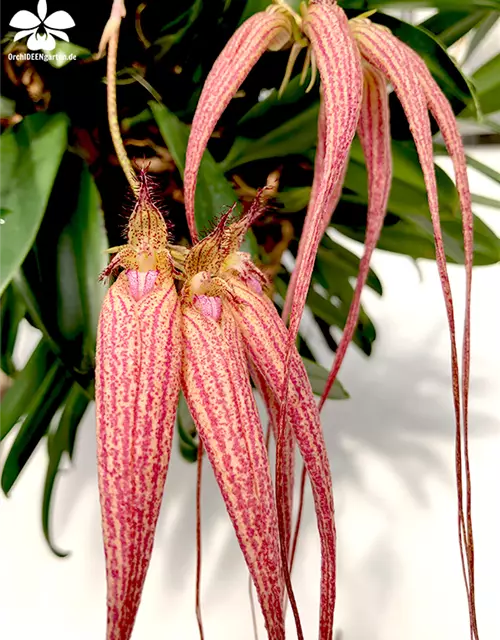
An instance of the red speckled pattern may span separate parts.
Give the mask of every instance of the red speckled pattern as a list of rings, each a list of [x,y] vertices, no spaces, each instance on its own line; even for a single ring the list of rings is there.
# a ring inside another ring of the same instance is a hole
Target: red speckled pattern
[[[281,13],[258,12],[244,22],[233,35],[215,62],[205,82],[193,120],[186,155],[184,179],[184,192],[186,215],[192,239],[196,241],[198,237],[195,221],[195,193],[197,176],[200,163],[208,142],[220,117],[250,71],[265,51],[274,43],[286,42],[290,35],[290,20]]]
[[[96,398],[98,465],[108,589],[108,640],[125,640],[130,637],[151,553],[156,525],[171,451],[173,427],[180,384],[180,307],[174,286],[158,287],[138,302],[131,296],[128,280],[124,272],[109,290],[102,307],[98,331],[96,365]]]
[[[364,75],[364,88],[362,105],[358,127],[358,133],[364,152],[368,177],[368,201],[367,224],[364,253],[361,259],[355,290],[341,339],[338,346],[331,372],[321,398],[319,409],[321,409],[336,378],[357,325],[362,291],[369,273],[371,258],[381,233],[386,212],[392,178],[392,156],[390,134],[390,119],[388,102],[387,83],[382,74],[366,62],[363,67]]]
[[[291,427],[309,475],[314,499],[321,545],[322,560],[321,567],[320,635],[321,640],[331,637],[332,632],[335,597],[335,557],[336,539],[331,475],[326,447],[315,401],[309,381],[299,353],[294,344],[291,354],[287,386],[288,401],[285,410],[285,432],[288,423]],[[283,399],[282,390],[285,380],[285,361],[288,339],[287,331],[273,304],[267,297],[259,295],[243,284],[236,281],[232,282],[238,301],[228,300],[242,335],[248,358],[276,399]],[[287,483],[286,474],[277,472],[277,482]],[[289,486],[282,487],[284,497],[288,496]],[[284,469],[290,463],[285,458]]]
[[[184,305],[182,327],[184,342],[182,369],[182,389],[213,469],[257,592],[269,637],[278,640],[285,637],[281,596],[283,592],[276,507],[273,494],[268,460],[262,429],[250,385],[238,330],[231,316],[225,318],[223,313],[220,323],[190,305]]]

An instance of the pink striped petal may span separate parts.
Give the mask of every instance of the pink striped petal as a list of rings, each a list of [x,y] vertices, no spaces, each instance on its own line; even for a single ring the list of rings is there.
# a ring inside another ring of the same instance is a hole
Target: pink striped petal
[[[336,539],[330,467],[317,408],[307,375],[301,359],[294,345],[292,351],[287,375],[285,363],[288,339],[288,332],[268,297],[259,295],[235,279],[231,283],[235,291],[236,297],[227,301],[238,324],[249,360],[276,398],[282,398],[286,379],[288,402],[285,409],[284,422],[281,432],[285,434],[287,421],[291,426],[311,481],[320,538],[322,559],[321,572],[320,640],[331,640],[335,600],[335,578],[336,570],[335,559]],[[285,474],[277,470],[277,481],[286,483],[281,488],[281,495],[287,496],[288,486]],[[286,458],[282,463],[285,470],[287,462]]]
[[[286,444],[283,448],[283,463],[281,471],[281,478],[278,480],[283,488],[283,510],[285,537],[282,543],[285,547],[285,556],[290,559],[290,544],[292,524],[293,499],[295,457],[295,444],[292,427],[289,420],[287,420],[284,438]],[[277,442],[277,434],[279,415],[279,402],[276,395],[268,384],[265,378],[260,372],[260,370],[249,360],[249,367],[251,375],[256,387],[266,406],[275,438]],[[256,293],[261,296],[261,291]]]
[[[369,273],[371,256],[380,236],[385,216],[392,178],[392,159],[390,133],[390,119],[386,81],[380,72],[365,62],[364,69],[364,91],[358,131],[365,157],[368,176],[368,201],[367,224],[364,253],[360,262],[356,286],[341,340],[336,351],[334,363],[320,401],[319,409],[320,411],[335,380],[357,325],[361,300],[361,294]]]
[[[462,541],[462,530],[460,526],[465,526],[463,511],[463,501],[462,456],[465,464],[466,486],[466,514],[467,528],[463,534],[465,541],[465,550],[468,562],[469,602],[471,625],[476,638],[478,634],[475,606],[474,563],[474,548],[471,506],[471,484],[468,449],[468,411],[470,368],[470,328],[473,255],[473,217],[465,154],[460,134],[452,107],[420,57],[410,48],[406,47],[408,54],[413,60],[431,112],[439,127],[449,154],[452,159],[462,215],[466,280],[465,297],[465,312],[462,359],[462,400],[463,444],[460,429],[456,435],[457,475],[457,486],[460,518],[464,524],[459,526],[460,541]]]
[[[451,291],[448,275],[440,222],[438,198],[434,167],[432,139],[427,102],[414,61],[403,44],[385,29],[379,27],[366,20],[354,21],[351,25],[362,54],[369,62],[386,76],[393,86],[408,119],[421,164],[428,195],[428,200],[435,237],[436,253],[436,260],[443,290],[450,331],[452,358],[452,381],[456,424],[460,426],[460,403],[458,362],[455,324]]]
[[[165,288],[158,286],[138,301],[132,296],[127,275],[122,273],[106,295],[100,317],[97,342],[96,365],[96,405],[99,484],[106,560],[108,617],[107,640],[127,640],[131,634],[150,558],[171,449],[173,428],[180,384],[180,309],[173,281]]]
[[[262,429],[250,385],[238,332],[230,316],[225,318],[223,313],[220,323],[187,304],[183,309],[183,328],[184,346],[182,372],[182,389],[199,434],[212,466],[230,517],[255,586],[270,638],[283,639],[285,635],[281,595],[283,590],[276,508],[273,493],[268,459]]]
[[[314,174],[310,198],[308,207],[308,211],[315,210],[319,185],[321,180],[323,162],[325,151],[325,134],[326,130],[323,98],[320,96],[320,108],[318,122],[318,141],[315,158],[315,163]],[[305,237],[304,232],[299,243],[297,256],[294,269],[291,276],[282,313],[283,320],[287,322],[289,316],[294,295],[298,276],[301,272],[304,258],[305,242]],[[343,168],[341,177],[335,185],[329,201],[323,211],[323,222],[321,236],[325,233],[329,225],[331,217],[341,197],[343,184],[348,165],[347,160]]]
[[[436,260],[443,291],[449,325],[451,349],[452,387],[455,414],[457,457],[457,486],[459,497],[459,535],[463,554],[462,537],[465,538],[465,552],[467,556],[469,576],[464,573],[469,602],[469,608],[472,636],[478,638],[474,598],[474,568],[472,530],[470,511],[470,482],[467,453],[466,459],[468,518],[466,531],[463,513],[461,478],[461,449],[461,416],[464,421],[464,436],[468,430],[468,397],[470,354],[470,297],[472,262],[472,215],[462,147],[452,111],[446,100],[414,52],[385,30],[367,21],[353,21],[353,30],[363,55],[387,77],[393,85],[407,116],[417,149],[425,180],[435,239]],[[440,224],[438,199],[433,159],[432,139],[427,107],[432,109],[449,147],[457,174],[457,184],[462,208],[466,262],[466,314],[464,336],[464,368],[462,380],[462,389],[464,400],[461,414],[460,382],[453,303]]]
[[[348,158],[349,149],[355,133],[360,110],[362,91],[362,72],[358,51],[351,36],[347,19],[341,8],[327,0],[311,0],[303,24],[304,32],[311,41],[322,83],[324,108],[324,150],[315,198],[309,206],[301,239],[303,246],[300,265],[296,267],[297,275],[290,316],[290,341],[296,340],[314,265],[315,257],[325,226],[324,220],[329,213],[327,209],[331,206],[335,188],[341,183]]]
[[[232,98],[255,64],[267,49],[279,49],[290,39],[291,33],[290,19],[281,12],[259,12],[252,16],[239,27],[226,45],[214,64],[205,82],[194,116],[186,154],[184,181],[184,194],[187,220],[193,243],[198,237],[195,221],[195,193],[197,176],[202,157],[217,122]]]

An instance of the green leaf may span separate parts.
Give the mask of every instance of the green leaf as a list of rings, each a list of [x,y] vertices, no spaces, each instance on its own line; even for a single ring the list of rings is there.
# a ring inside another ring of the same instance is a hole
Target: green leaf
[[[481,106],[481,110],[483,114],[489,114],[500,110],[500,53],[488,61],[478,69],[474,73],[472,77],[476,87],[478,99]]]
[[[471,167],[482,173],[494,181],[500,184],[500,173],[489,166],[481,162],[470,156],[466,156],[467,164]]]
[[[309,359],[303,357],[302,359],[307,372],[312,389],[315,395],[321,396],[324,390],[329,374],[326,368]],[[350,397],[342,385],[337,379],[335,381],[327,397],[330,399],[339,400],[347,399]]]
[[[317,138],[317,122],[319,110],[319,103],[316,103],[259,139],[237,137],[228,154],[221,164],[224,171],[228,171],[236,167],[253,161],[302,153],[316,146]]]
[[[486,15],[481,23],[476,30],[471,40],[464,58],[467,61],[477,48],[484,40],[496,24],[500,17],[499,13],[489,11],[491,12],[486,12]]]
[[[42,339],[33,352],[29,360],[25,366],[16,377],[13,385],[7,391],[0,405],[0,441],[6,436],[28,409],[31,401],[42,384],[55,360],[55,357],[46,340]]]
[[[288,213],[296,213],[305,209],[308,205],[311,191],[311,187],[307,186],[302,187],[298,187],[286,189],[277,193],[275,199],[276,204],[279,206],[279,210]]]
[[[54,340],[44,323],[41,316],[41,312],[38,301],[31,288],[22,271],[18,271],[14,276],[12,281],[12,285],[17,294],[21,297],[26,307],[31,323],[42,333],[44,338],[54,353],[59,356],[60,352],[59,346]]]
[[[335,326],[343,329],[346,321],[349,308],[349,298],[344,296],[344,300],[337,300],[336,304],[313,288],[310,288],[307,299],[307,305],[313,315],[327,323],[330,326]],[[353,342],[368,356],[371,352],[372,344],[376,338],[376,333],[374,325],[363,310],[361,310],[359,320],[353,338]],[[274,284],[279,295],[284,300],[286,296],[287,285],[283,277],[275,277]],[[352,300],[352,287],[350,294]],[[344,304],[347,299],[348,303]]]
[[[388,211],[403,217],[416,214],[429,216],[429,212],[426,188],[416,149],[412,142],[392,141],[393,167],[393,177],[388,205]],[[355,140],[351,148],[351,159],[343,186],[363,197],[363,202],[367,202],[367,176],[363,153],[358,139]],[[460,210],[459,201],[455,186],[450,177],[439,167],[435,165],[440,211],[442,218],[460,218]]]
[[[26,256],[34,240],[47,205],[57,171],[67,143],[67,117],[60,113],[53,115],[39,113],[25,117],[18,127],[6,131],[0,138],[0,151],[2,159],[1,174],[1,192],[2,206],[11,211],[0,228],[0,294],[4,291]]]
[[[360,259],[354,254],[344,247],[325,235],[322,240],[316,258],[316,264],[323,273],[328,281],[330,278],[334,281],[338,276],[339,272],[353,278],[357,278],[359,270]],[[382,283],[374,271],[370,269],[367,279],[366,284],[379,295],[383,294]]]
[[[371,8],[384,7],[389,7],[393,6],[407,9],[428,7],[443,10],[461,9],[468,10],[475,7],[481,8],[500,9],[500,0],[339,0],[339,4],[345,8],[359,9],[364,11]]]
[[[1,337],[1,370],[10,376],[14,375],[16,371],[12,358],[17,337],[19,324],[24,317],[26,312],[26,307],[24,301],[16,292],[11,284],[4,293],[1,299],[1,323],[0,327]]]
[[[52,552],[59,557],[64,557],[69,554],[56,548],[52,541],[50,526],[50,518],[52,498],[54,486],[63,454],[67,453],[69,458],[72,458],[77,430],[89,403],[88,394],[82,389],[78,383],[74,383],[70,390],[60,419],[57,428],[54,433],[50,433],[47,441],[49,457],[45,479],[42,506],[42,525],[44,536]]]
[[[309,107],[311,102],[317,102],[317,96],[312,92],[306,94],[305,90],[308,85],[310,78],[310,70],[304,81],[304,83],[300,84],[301,74],[299,73],[290,80],[280,99],[278,96],[278,88],[273,88],[270,93],[264,100],[256,102],[243,116],[238,122],[238,129],[242,128],[245,129],[251,126],[254,130],[258,124],[262,123],[268,131],[276,127],[278,124],[290,119],[290,112],[295,105],[305,108]],[[267,125],[268,121],[275,122],[271,127]]]
[[[303,153],[316,145],[318,105],[314,104],[303,112],[289,120],[258,140],[237,137],[222,165],[226,171],[239,165],[265,159]],[[393,163],[393,179],[389,201],[388,210],[398,215],[415,214],[428,215],[429,211],[425,183],[414,143],[406,141],[392,141]],[[363,152],[357,137],[351,146],[349,167],[344,183],[344,187],[361,196],[363,202],[367,202],[367,175]],[[440,167],[435,167],[440,207],[442,216],[451,218],[460,216],[459,202],[454,183]],[[294,189],[285,190],[277,195],[277,203],[282,205],[286,212],[296,212],[307,206],[310,192],[310,187],[298,187]],[[307,154],[312,163],[314,157],[314,150]]]
[[[423,22],[419,24],[419,26],[436,35],[444,46],[449,47],[465,35],[471,30],[483,21],[488,14],[487,10],[481,9],[479,10],[460,11],[448,10],[440,11]]]
[[[500,183],[500,173],[489,166],[472,157],[467,155],[466,158],[467,164],[471,167],[482,173],[491,179],[495,182]],[[440,144],[434,144],[434,153],[439,156],[447,156],[448,154],[445,146]]]
[[[202,160],[198,176],[195,205],[195,214],[197,227],[201,235],[209,229],[224,208],[232,205],[238,198],[230,184],[226,179],[223,172],[207,150]],[[190,128],[183,123],[163,105],[151,101],[149,104],[162,136],[168,148],[181,175],[184,175],[185,157]]]
[[[473,203],[478,204],[492,208],[500,209],[500,200],[487,197],[477,194],[471,194],[471,198]]]
[[[71,386],[72,382],[65,368],[60,362],[56,361],[52,366],[29,403],[27,415],[6,458],[3,469],[1,479],[2,490],[7,495],[40,441],[47,431],[54,415],[66,396]]]
[[[409,217],[394,224],[384,227],[378,244],[378,248],[392,252],[409,256],[415,259],[420,258],[435,259],[435,251],[433,231],[431,221],[418,216]],[[474,265],[485,265],[494,264],[500,261],[500,241],[496,236],[478,217],[474,215]],[[455,220],[442,221],[442,227],[445,251],[448,260],[453,263],[464,264],[462,226],[461,221]],[[348,237],[363,242],[364,238],[364,230],[343,225],[332,225]]]
[[[162,36],[155,41],[155,46],[161,48],[157,57],[161,57],[167,53],[175,44],[179,43],[186,34],[191,26],[198,18],[202,10],[203,6],[202,0],[194,0],[191,6],[174,20],[163,26],[162,31],[170,30],[180,24],[183,24],[176,32],[167,34]]]
[[[105,251],[108,247],[103,215],[101,208],[99,194],[92,177],[86,165],[82,163],[82,171],[77,205],[60,239],[62,246],[67,245],[70,255],[61,255],[59,266],[59,290],[63,305],[68,281],[73,288],[77,283],[77,291],[68,292],[68,298],[79,302],[81,306],[81,315],[83,322],[81,329],[84,335],[84,354],[93,364],[99,313],[106,289],[98,281],[98,274],[105,268],[107,261]],[[74,277],[69,279],[66,264],[68,269],[74,269]]]
[[[181,391],[179,398],[176,421],[179,438],[179,447],[182,457],[187,461],[192,463],[197,461],[198,451],[198,444],[196,427],[188,408],[185,398]]]
[[[0,116],[3,120],[9,118],[14,115],[15,111],[16,104],[14,100],[9,99],[3,96],[0,96]]]
[[[393,176],[388,204],[388,211],[402,217],[418,215],[429,217],[428,202],[426,188],[417,152],[413,143],[406,141],[392,141],[393,167]],[[350,152],[350,161],[344,183],[343,201],[350,199],[349,193],[356,195],[355,201],[366,205],[368,201],[367,172],[362,150],[358,138],[353,141]],[[435,169],[440,209],[442,219],[461,219],[458,195],[454,184],[450,177],[439,166],[435,165]],[[277,197],[278,203],[283,203],[286,211],[300,210],[299,205],[307,206],[310,187],[300,187],[279,193]],[[333,215],[336,222],[339,215],[338,209]],[[310,153],[308,158],[313,161],[315,153]]]
[[[58,58],[48,60],[50,65],[57,69],[61,68],[78,59],[88,59],[92,57],[92,52],[88,49],[80,46],[71,42],[67,42],[63,40],[56,40],[56,48],[49,53],[52,55],[58,55]]]

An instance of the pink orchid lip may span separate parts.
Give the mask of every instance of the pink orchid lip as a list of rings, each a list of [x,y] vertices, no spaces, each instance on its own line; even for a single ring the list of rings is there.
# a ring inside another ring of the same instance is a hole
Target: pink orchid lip
[[[257,278],[251,276],[246,279],[246,281],[248,285],[255,293],[259,294],[259,295],[263,293],[263,289],[261,284],[257,279]]]
[[[208,317],[218,321],[220,320],[222,311],[222,302],[221,298],[217,296],[195,295],[193,299],[194,305],[205,317]]]
[[[152,291],[158,276],[158,271],[154,270],[144,272],[130,269],[125,272],[129,281],[131,296],[137,301],[138,301]]]

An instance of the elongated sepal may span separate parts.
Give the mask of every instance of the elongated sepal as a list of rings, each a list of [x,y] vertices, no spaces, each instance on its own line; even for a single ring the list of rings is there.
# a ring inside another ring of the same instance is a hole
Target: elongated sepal
[[[478,638],[474,596],[474,562],[467,443],[468,419],[468,397],[470,354],[470,300],[472,265],[472,216],[463,150],[451,107],[417,55],[385,29],[365,20],[359,21],[354,20],[351,26],[363,56],[384,74],[392,84],[406,114],[417,150],[425,181],[435,240],[437,266],[442,286],[449,326],[451,350],[452,385],[456,430],[457,466],[457,482],[459,502],[459,535],[462,553],[467,556],[468,576],[466,572],[464,555],[462,559],[469,604],[471,637]],[[465,260],[466,264],[466,303],[462,383],[463,407],[461,400],[455,321],[453,304],[440,221],[437,189],[434,169],[432,139],[428,111],[429,107],[440,127],[454,164],[463,217]],[[462,499],[462,479],[461,474],[462,454],[465,460],[467,479],[467,527],[464,518]],[[462,418],[464,433],[464,450],[463,454],[461,440]]]
[[[405,112],[416,146],[427,190],[429,207],[434,230],[436,253],[436,261],[443,291],[450,330],[452,357],[452,381],[456,423],[460,426],[460,402],[458,360],[456,345],[456,333],[452,298],[440,221],[438,197],[434,167],[432,138],[426,98],[413,57],[408,53],[408,48],[384,28],[379,27],[366,20],[359,21],[354,20],[351,26],[363,56],[391,82]]]
[[[290,425],[309,475],[312,489],[320,538],[322,559],[321,572],[320,640],[331,640],[335,600],[335,576],[336,572],[335,557],[336,539],[332,488],[330,468],[317,408],[307,374],[297,350],[292,346],[288,375],[285,368],[288,339],[288,332],[270,300],[243,284],[235,281],[233,285],[237,297],[229,302],[243,339],[248,358],[274,396],[282,401],[286,378],[288,401],[285,408],[285,425]],[[286,482],[282,472],[277,473],[277,482]],[[287,495],[288,488],[286,484],[282,488],[283,497]],[[287,460],[285,456],[283,468]]]
[[[467,573],[465,581],[468,591],[470,622],[474,637],[478,639],[478,632],[475,605],[474,554],[474,544],[471,507],[471,481],[469,463],[468,441],[469,423],[468,415],[470,372],[470,336],[472,271],[473,263],[473,217],[465,154],[461,137],[452,107],[420,57],[414,51],[407,47],[407,53],[414,62],[416,70],[427,100],[428,106],[440,130],[447,149],[453,163],[456,185],[461,207],[464,242],[464,255],[466,282],[465,287],[465,309],[462,357],[462,416],[463,438],[459,428],[456,432],[457,487],[459,507],[459,532],[460,546],[464,549],[467,560]],[[463,494],[463,482],[462,458],[465,469],[465,500]],[[466,516],[463,507],[465,502]]]
[[[270,638],[284,639],[284,618],[281,601],[283,591],[276,506],[273,495],[269,465],[262,429],[249,382],[249,378],[238,330],[230,315],[223,313],[219,322],[187,303],[183,309],[182,327],[184,342],[182,370],[182,389],[202,442],[212,466],[242,551],[254,583]]]
[[[300,264],[296,267],[297,273],[290,317],[290,340],[294,340],[297,334],[309,287],[316,253],[324,228],[325,211],[332,204],[332,194],[343,176],[350,146],[355,133],[360,110],[362,91],[362,74],[359,54],[351,35],[346,15],[339,7],[328,0],[311,0],[303,24],[304,32],[310,39],[321,79],[322,97],[324,104],[324,145],[322,163],[315,168],[321,172],[315,178],[318,186],[314,188],[314,197],[309,205],[301,239]]]
[[[132,294],[127,274],[122,273],[106,295],[100,317],[97,342],[96,365],[96,405],[98,470],[107,578],[107,640],[127,640],[131,634],[153,545],[154,533],[160,507],[172,443],[172,435],[180,383],[181,343],[179,302],[173,282],[167,287],[156,287],[137,301]]]
[[[387,207],[392,178],[392,161],[390,131],[390,118],[388,102],[387,83],[382,74],[366,62],[363,66],[364,78],[363,98],[358,129],[358,133],[364,152],[368,177],[368,201],[367,224],[364,253],[360,262],[356,286],[341,340],[335,354],[335,359],[321,398],[319,409],[321,409],[335,380],[357,325],[361,301],[361,294],[370,270],[370,261],[382,229]]]
[[[320,105],[318,121],[318,138],[315,159],[315,164],[313,181],[308,208],[308,212],[316,209],[316,202],[322,176],[322,168],[324,160],[325,150],[325,138],[326,130],[324,104],[322,97],[320,97]],[[301,273],[306,245],[305,237],[304,233],[300,241],[294,269],[291,276],[282,313],[282,317],[285,323],[287,322],[289,317],[298,277]],[[323,208],[321,237],[325,233],[329,225],[331,217],[341,197],[343,184],[348,164],[346,160],[340,179],[336,183],[332,191],[329,201]]]
[[[292,429],[289,420],[286,423],[286,430],[283,436],[284,440],[283,453],[283,464],[281,470],[282,477],[277,481],[281,483],[283,491],[283,503],[281,506],[283,514],[284,526],[284,538],[281,542],[285,547],[285,556],[290,559],[290,547],[292,524],[293,502],[295,450],[295,443]],[[249,360],[250,373],[256,387],[266,406],[274,436],[277,441],[278,438],[279,401],[273,390],[268,384],[265,378],[257,367]]]
[[[260,12],[255,14],[242,24],[233,35],[224,48],[214,64],[205,82],[197,107],[193,121],[187,149],[184,178],[184,192],[187,221],[193,242],[198,239],[198,233],[196,228],[194,207],[196,180],[201,160],[209,139],[218,121],[231,99],[255,64],[268,48],[278,49],[290,39],[291,33],[290,19],[281,12]]]

